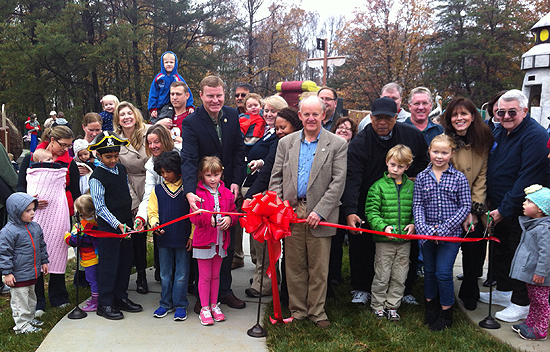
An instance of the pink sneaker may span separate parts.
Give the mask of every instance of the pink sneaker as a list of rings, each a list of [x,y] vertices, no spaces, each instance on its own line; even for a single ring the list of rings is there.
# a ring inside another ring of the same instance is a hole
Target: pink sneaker
[[[201,324],[206,326],[208,325],[212,325],[214,324],[214,320],[212,319],[212,315],[209,307],[203,307],[200,312],[199,317]]]
[[[217,303],[215,306],[211,306],[211,313],[215,322],[220,322],[225,320],[225,317],[221,310],[219,306],[220,304],[221,303]]]
[[[91,299],[87,301],[86,300],[86,305],[83,307],[82,308],[83,311],[88,312],[95,312],[97,309],[98,303],[97,299]]]

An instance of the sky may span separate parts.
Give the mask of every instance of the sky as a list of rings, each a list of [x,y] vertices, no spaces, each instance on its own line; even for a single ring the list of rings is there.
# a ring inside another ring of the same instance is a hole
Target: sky
[[[361,7],[367,0],[343,0],[339,1],[319,0],[302,0],[300,7],[308,11],[317,11],[321,17],[321,21],[322,21],[331,16],[335,16],[344,15],[349,19],[353,18],[353,12],[356,7]]]
[[[343,15],[350,20],[353,18],[353,12],[356,7],[361,7],[367,0],[339,0],[341,1],[333,0],[298,0],[294,1],[290,0],[282,0],[289,4],[297,3],[303,10],[314,12],[315,11],[319,13],[321,23],[332,15],[336,17]],[[259,14],[268,14],[267,8],[272,1],[268,0],[264,0],[264,4]]]

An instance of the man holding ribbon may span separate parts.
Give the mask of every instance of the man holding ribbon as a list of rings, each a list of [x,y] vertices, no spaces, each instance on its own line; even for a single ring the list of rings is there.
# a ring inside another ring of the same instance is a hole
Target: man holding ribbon
[[[298,218],[306,219],[305,223],[293,224],[291,228],[292,235],[286,238],[285,247],[287,282],[289,294],[289,308],[294,319],[311,319],[319,328],[327,328],[330,324],[324,309],[326,293],[331,241],[330,237],[336,234],[336,228],[317,226],[321,220],[337,224],[340,201],[345,183],[347,164],[347,142],[342,138],[322,129],[322,122],[325,118],[326,108],[322,100],[317,97],[308,97],[299,103],[299,116],[303,124],[304,128],[285,137],[280,140],[272,173],[269,189],[276,192],[283,201],[288,201],[295,210]]]
[[[198,163],[204,156],[216,156],[220,158],[224,166],[224,181],[235,197],[240,192],[239,188],[244,178],[245,163],[243,151],[244,147],[243,139],[240,129],[236,110],[224,105],[225,99],[225,83],[218,76],[207,76],[200,82],[200,95],[203,105],[197,108],[195,112],[183,120],[182,127],[182,166],[181,166],[183,185],[191,210],[196,211],[200,206],[202,200],[194,193],[197,186]],[[246,303],[235,296],[231,288],[232,283],[231,268],[234,253],[235,235],[234,227],[230,228],[231,236],[231,241],[227,250],[227,257],[223,259],[220,280],[219,301],[232,308],[239,309],[245,308]],[[201,307],[198,299],[193,311],[199,315]]]

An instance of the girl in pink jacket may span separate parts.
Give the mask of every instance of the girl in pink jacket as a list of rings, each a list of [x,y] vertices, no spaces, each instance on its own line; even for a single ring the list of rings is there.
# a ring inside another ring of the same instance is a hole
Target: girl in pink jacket
[[[202,325],[211,325],[216,321],[224,321],[225,317],[221,310],[217,301],[218,296],[220,271],[223,258],[227,255],[227,251],[230,241],[229,227],[236,224],[237,216],[227,216],[207,214],[201,214],[191,217],[191,221],[195,226],[193,237],[193,257],[197,259],[199,272],[198,290],[202,308],[199,317]],[[206,157],[201,160],[199,167],[199,180],[196,193],[202,200],[200,207],[205,210],[227,212],[235,212],[236,208],[233,195],[230,190],[226,188],[221,180],[223,170],[223,166],[220,159],[216,157]]]

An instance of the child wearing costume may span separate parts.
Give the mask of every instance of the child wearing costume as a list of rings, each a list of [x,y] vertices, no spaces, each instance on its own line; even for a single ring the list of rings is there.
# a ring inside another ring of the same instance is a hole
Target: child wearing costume
[[[35,210],[38,205],[38,200],[25,193],[14,193],[5,201],[10,220],[0,232],[0,265],[5,284],[10,287],[12,315],[15,323],[14,329],[17,334],[38,332],[42,330],[36,327],[44,324],[34,318],[36,306],[35,284],[41,269],[45,276],[48,272],[48,254],[46,250],[46,244],[42,236],[42,231],[39,224],[33,221]]]
[[[229,227],[234,225],[237,220],[237,216],[226,216],[206,214],[200,214],[191,217],[191,221],[195,226],[193,237],[193,257],[197,259],[199,272],[198,289],[201,305],[201,309],[199,317],[202,325],[211,325],[216,321],[224,321],[225,317],[219,306],[218,299],[220,270],[223,258],[227,256],[227,251],[230,241]],[[199,164],[199,180],[195,194],[202,199],[201,208],[209,211],[235,212],[236,208],[233,195],[230,190],[226,188],[221,180],[223,168],[220,158],[215,157],[204,157]]]
[[[90,312],[97,310],[98,298],[97,270],[98,264],[97,246],[98,242],[96,238],[85,234],[82,230],[98,230],[93,201],[90,195],[81,195],[75,202],[75,209],[80,215],[80,224],[75,224],[70,232],[66,233],[64,238],[67,245],[74,247],[79,247],[80,258],[80,264],[84,269],[86,278],[91,288],[91,298],[82,309],[83,311]]]
[[[389,150],[386,157],[386,162],[388,170],[383,177],[372,185],[368,192],[365,208],[365,214],[371,228],[376,231],[399,234],[410,234],[414,233],[412,209],[414,183],[404,174],[414,160],[411,150],[406,146],[399,144]],[[396,321],[401,320],[397,310],[400,306],[405,289],[405,281],[409,270],[410,241],[382,235],[372,235],[376,246],[374,267],[375,273],[371,290],[372,296],[371,307],[378,318],[386,316],[389,320]]]
[[[131,230],[132,220],[132,214],[131,210],[132,200],[130,194],[126,169],[123,165],[118,163],[120,148],[129,144],[128,140],[122,138],[113,132],[105,131],[96,136],[88,148],[91,151],[95,151],[100,164],[95,169],[90,178],[90,189],[97,217],[98,230],[119,234],[123,234]],[[107,319],[116,320],[125,318],[120,310],[131,312],[140,312],[143,308],[129,299],[127,292],[133,259],[133,240],[131,236],[124,238],[98,238],[98,255],[101,259],[98,264],[98,304],[96,314]]]
[[[186,219],[167,226],[154,232],[156,238],[159,255],[161,283],[162,288],[159,308],[153,313],[154,317],[160,318],[164,317],[170,312],[175,310],[174,321],[184,321],[187,317],[186,310],[189,304],[187,296],[190,262],[191,241],[189,237],[191,232],[191,222]],[[185,215],[189,212],[189,205],[184,194],[181,176],[181,159],[177,151],[166,151],[154,159],[154,169],[156,173],[163,177],[163,182],[155,186],[149,197],[148,208],[149,223],[157,226]]]
[[[519,222],[522,229],[522,236],[511,264],[510,278],[526,282],[528,294],[530,301],[529,312],[526,321],[511,327],[525,340],[546,340],[549,322],[550,308],[549,302],[550,284],[548,278],[550,271],[550,189],[537,185],[533,185],[525,189],[526,197],[523,207],[524,216],[519,216]]]

